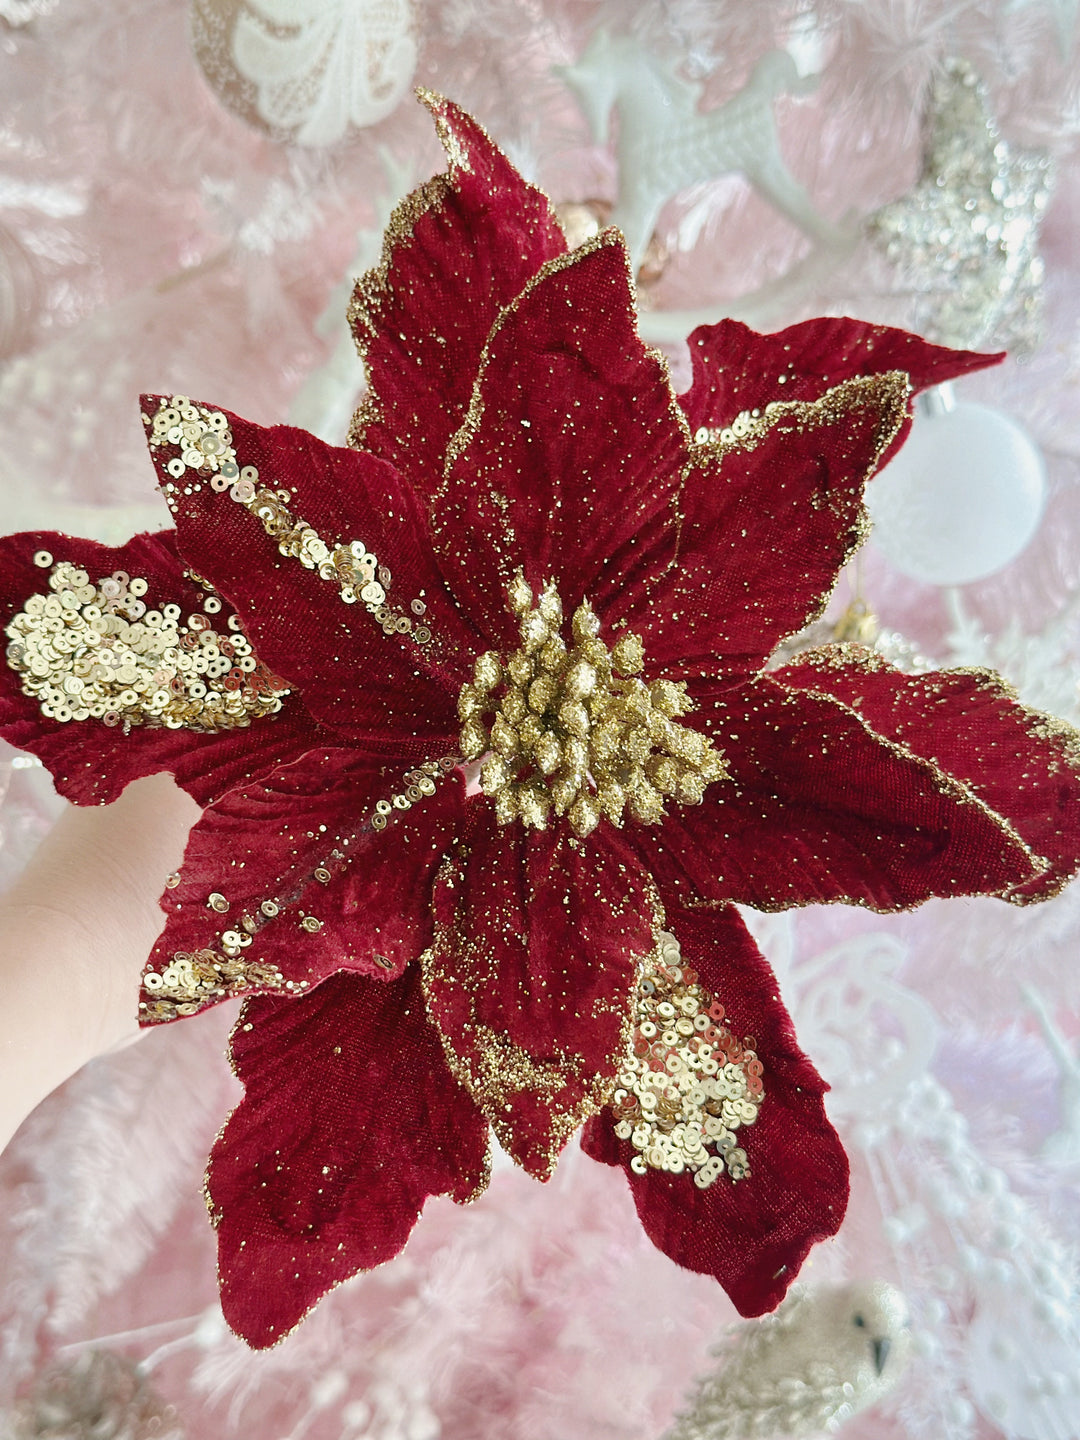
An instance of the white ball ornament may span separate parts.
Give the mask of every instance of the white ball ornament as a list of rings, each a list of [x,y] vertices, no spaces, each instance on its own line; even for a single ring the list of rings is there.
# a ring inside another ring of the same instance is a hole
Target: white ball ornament
[[[1043,513],[1046,485],[1045,467],[1040,451],[1020,425],[1005,414],[981,404],[954,401],[950,386],[944,385],[918,399],[912,431],[900,451],[867,488],[867,507],[874,524],[873,541],[899,572],[921,582],[944,586],[962,585],[990,576],[1018,557],[1034,535]]]

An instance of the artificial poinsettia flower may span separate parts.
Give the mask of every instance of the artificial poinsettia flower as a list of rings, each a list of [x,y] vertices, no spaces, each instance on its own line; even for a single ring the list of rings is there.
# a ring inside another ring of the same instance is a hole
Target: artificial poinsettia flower
[[[625,247],[615,231],[569,253],[546,198],[522,180],[469,116],[429,95],[451,166],[398,208],[379,267],[358,284],[351,312],[370,387],[346,449],[175,396],[145,399],[144,424],[176,531],[111,553],[54,535],[5,540],[5,733],[47,758],[74,800],[103,799],[145,769],[170,768],[206,806],[163,905],[169,918],[145,972],[141,1016],[152,1025],[246,993],[231,1052],[246,1094],[215,1145],[208,1174],[226,1317],[256,1347],[277,1342],[331,1286],[398,1253],[430,1194],[473,1200],[488,1182],[490,1130],[515,1161],[543,1180],[578,1127],[595,1159],[624,1168],[645,1230],[679,1264],[715,1275],[747,1316],[775,1307],[814,1242],[837,1231],[847,1199],[847,1160],[823,1109],[824,1084],[798,1046],[774,980],[735,908],[847,902],[889,912],[941,895],[995,894],[1020,903],[1059,889],[1080,861],[1074,735],[1026,709],[988,672],[903,676],[864,650],[830,646],[768,670],[776,646],[816,617],[866,531],[862,487],[904,438],[912,393],[994,359],[944,350],[897,331],[834,318],[762,337],[732,322],[694,332],[692,388],[676,398],[662,359],[639,340]]]

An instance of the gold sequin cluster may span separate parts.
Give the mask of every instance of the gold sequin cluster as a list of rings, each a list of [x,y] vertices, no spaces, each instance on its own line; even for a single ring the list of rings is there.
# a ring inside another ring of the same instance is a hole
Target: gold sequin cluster
[[[694,434],[695,444],[718,445],[726,449],[739,447],[753,434],[762,414],[761,409],[741,411],[727,427],[700,427]],[[780,376],[780,383],[784,383],[786,376]]]
[[[585,601],[571,617],[572,644],[569,648],[560,635],[564,610],[553,584],[548,584],[534,607],[532,590],[519,572],[509,588],[510,609],[519,618],[522,644],[504,664],[494,651],[477,658],[472,682],[463,685],[458,702],[463,756],[471,761],[491,752],[480,771],[482,791],[494,799],[499,823],[519,819],[526,825],[543,829],[552,813],[568,817],[577,836],[588,836],[604,815],[620,826],[626,813],[645,824],[662,820],[666,796],[686,805],[700,803],[706,786],[726,774],[721,756],[705,736],[674,721],[692,707],[682,684],[660,679],[647,684],[638,677],[645,664],[642,641],[625,631],[610,650],[599,637],[600,621]]]
[[[185,396],[163,399],[152,419],[144,417],[150,426],[149,443],[152,448],[177,447],[180,452],[169,459],[165,467],[172,480],[163,487],[171,505],[179,489],[189,493],[205,479],[215,492],[225,492],[258,519],[269,537],[277,541],[279,552],[318,572],[321,579],[335,584],[345,604],[362,603],[388,635],[409,635],[421,645],[432,639],[430,629],[422,621],[428,607],[422,597],[411,600],[408,614],[386,603],[392,577],[388,568],[358,540],[330,545],[313,527],[290,511],[292,496],[288,490],[274,491],[261,483],[257,466],[240,464],[226,415],[193,403]]]
[[[143,978],[143,987],[154,998],[140,1005],[146,1019],[161,1021],[194,1014],[210,1003],[257,988],[274,991],[306,988],[306,982],[285,982],[279,967],[262,961],[249,962],[244,958],[243,949],[252,943],[251,934],[227,931],[221,952],[207,948],[188,953],[178,951],[160,973],[148,969]]]
[[[147,607],[148,580],[119,571],[92,583],[86,570],[65,561],[54,565],[51,553],[38,551],[34,562],[50,570],[49,593],[32,595],[6,628],[8,664],[21,675],[23,692],[37,699],[45,716],[60,721],[98,719],[109,726],[161,726],[211,732],[248,726],[252,720],[279,711],[289,688],[258,660],[234,615],[228,636],[214,630],[209,615],[221,612],[221,599],[210,593],[203,598],[204,612],[183,617],[179,605],[166,603],[160,610]]]
[[[418,801],[434,794],[437,788],[436,780],[452,772],[460,763],[460,757],[448,756],[436,761],[424,762],[420,767],[405,774],[403,788],[388,799],[382,799],[376,802],[371,818],[372,828],[382,830],[386,828],[395,811],[407,811]]]
[[[764,1097],[761,1062],[755,1054],[753,1036],[739,1041],[726,1023],[723,1004],[699,985],[696,971],[684,965],[676,937],[660,932],[659,958],[646,965],[638,989],[630,1054],[611,1098],[617,1136],[630,1140],[638,1153],[631,1158],[631,1169],[642,1175],[650,1168],[677,1173],[692,1172],[698,1188],[707,1188],[726,1171],[734,1182],[750,1174],[746,1151],[738,1145],[736,1130],[755,1121]]]

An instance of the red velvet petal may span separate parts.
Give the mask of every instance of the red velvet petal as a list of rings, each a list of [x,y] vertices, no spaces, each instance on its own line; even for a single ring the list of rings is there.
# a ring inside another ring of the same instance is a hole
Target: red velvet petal
[[[1009,892],[1008,899],[1023,903],[1056,894],[1080,867],[1080,734],[1066,722],[1020,705],[1013,690],[996,673],[986,670],[965,670],[902,675],[876,654],[853,646],[836,646],[799,656],[796,663],[773,674],[782,685],[828,694],[857,709],[880,734],[896,740],[970,786],[985,804],[1008,820],[1046,866],[1039,875]]]
[[[522,1166],[541,1179],[548,1178],[565,1143],[584,1118],[598,1109],[625,1049],[638,963],[654,949],[655,903],[649,879],[618,834],[597,832],[584,843],[571,836],[564,825],[545,833],[495,825],[490,801],[471,801],[466,845],[446,863],[435,884],[436,942],[423,961],[428,1011],[442,1036],[451,1067],[489,1119],[502,1145]]]
[[[597,1160],[625,1168],[642,1225],[657,1246],[683,1267],[716,1277],[743,1316],[755,1316],[775,1308],[798,1273],[812,1245],[838,1231],[848,1197],[848,1166],[840,1141],[826,1117],[821,1095],[827,1088],[799,1047],[772,973],[733,907],[714,914],[670,910],[667,925],[679,940],[684,960],[699,971],[699,983],[719,998],[738,1034],[752,1034],[764,1069],[765,1097],[754,1125],[738,1133],[749,1159],[750,1174],[736,1183],[724,1174],[705,1190],[697,1188],[690,1173],[673,1174],[650,1169],[642,1176],[630,1171],[633,1145],[616,1137],[610,1110],[590,1121],[583,1136],[584,1149]]]
[[[454,590],[500,650],[517,644],[517,626],[506,610],[506,588],[519,566],[535,589],[554,578],[566,610],[572,611],[586,594],[594,595],[605,573],[623,586],[624,551],[632,551],[641,529],[662,514],[674,534],[674,502],[688,453],[685,423],[673,397],[662,358],[645,347],[637,335],[634,295],[622,237],[608,230],[592,244],[552,263],[502,316],[488,340],[468,420],[452,446],[446,484],[433,499],[432,516],[437,552]]]
[[[658,827],[637,827],[634,836],[662,884],[686,900],[735,901],[768,910],[817,903],[853,902],[881,912],[907,908],[931,897],[1003,892],[1030,879],[1037,868],[1017,833],[964,786],[895,741],[883,737],[846,705],[821,695],[789,691],[766,675],[739,690],[700,697],[699,718],[724,754],[733,779],[710,784],[700,808],[676,807]]]
[[[680,398],[692,430],[728,427],[741,412],[765,408],[771,401],[815,400],[831,387],[849,378],[896,370],[907,373],[915,392],[1001,362],[1005,353],[985,354],[941,348],[902,330],[843,317],[823,317],[804,321],[772,334],[758,334],[739,321],[729,320],[696,329],[689,338],[693,378],[690,389]]]
[[[473,118],[440,96],[421,94],[433,114],[450,162],[448,173],[435,177],[404,200],[390,221],[381,266],[358,281],[349,317],[367,370],[370,393],[355,418],[349,443],[390,460],[425,497],[441,482],[446,445],[464,418],[484,343],[502,307],[510,303],[546,261],[566,250],[564,237],[545,195],[525,183]]]
[[[407,809],[391,808],[385,829],[373,826],[377,802],[407,796],[407,783],[400,771],[379,772],[349,750],[322,749],[250,787],[238,788],[204,815],[191,834],[177,887],[166,891],[160,903],[170,918],[148,962],[148,976],[166,974],[179,955],[226,968],[227,982],[188,999],[157,988],[142,991],[142,1023],[154,1024],[239,994],[287,989],[300,993],[340,969],[364,973],[385,981],[394,978],[432,942],[431,889],[433,874],[447,848],[455,842],[463,818],[464,790],[459,774],[442,777],[435,792]],[[230,971],[223,935],[253,936]]]
[[[328,732],[316,723],[295,694],[286,699],[281,712],[254,720],[249,727],[212,733],[134,725],[127,734],[96,719],[62,722],[43,715],[37,698],[24,694],[17,671],[0,663],[0,736],[38,756],[50,771],[60,794],[78,804],[105,804],[115,800],[130,781],[151,773],[168,772],[201,804],[209,804],[231,789],[326,742]],[[140,535],[118,549],[50,532],[31,532],[0,538],[0,633],[33,594],[48,594],[49,569],[33,564],[34,553],[47,550],[57,563],[65,560],[86,570],[94,583],[120,570],[149,581],[147,599],[152,608],[175,602],[185,614],[202,610],[203,591],[185,575],[172,532]],[[213,618],[214,629],[226,634],[231,610],[226,604]]]
[[[232,1038],[232,1060],[246,1093],[212,1150],[206,1189],[218,1235],[222,1309],[230,1326],[257,1349],[280,1341],[328,1291],[354,1274],[385,1262],[401,1251],[429,1195],[448,1194],[463,1204],[484,1190],[488,1176],[488,1126],[447,1069],[437,1036],[425,1016],[417,969],[389,985],[348,974],[335,975],[303,999],[258,998],[247,1002]]]
[[[152,451],[177,526],[177,544],[186,560],[235,604],[264,660],[297,686],[310,710],[372,756],[425,758],[453,747],[457,737],[456,697],[480,645],[452,603],[433,561],[425,516],[414,494],[389,464],[351,450],[333,448],[303,431],[284,426],[263,428],[225,412],[239,466],[255,466],[261,487],[292,493],[286,507],[294,520],[306,522],[331,549],[341,542],[361,541],[391,576],[387,602],[406,617],[414,630],[388,636],[364,603],[345,604],[336,579],[327,580],[296,558],[284,557],[257,517],[190,469],[176,481],[165,467],[179,452],[176,446],[162,445]],[[147,415],[157,409],[156,397],[143,397]],[[423,645],[414,638],[423,625],[432,633]],[[426,607],[421,618],[412,611],[413,601]]]
[[[687,475],[679,505],[681,517],[674,565],[652,594],[639,590],[624,619],[644,640],[647,666],[672,678],[700,673],[741,678],[757,671],[779,641],[819,615],[841,569],[866,537],[867,523],[862,503],[863,487],[907,413],[907,386],[904,377],[893,373],[845,382],[812,404],[778,405],[738,447],[702,448]]]

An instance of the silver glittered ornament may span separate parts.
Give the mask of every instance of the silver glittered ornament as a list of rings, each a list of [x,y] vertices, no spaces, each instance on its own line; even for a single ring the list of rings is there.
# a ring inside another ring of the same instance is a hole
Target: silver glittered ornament
[[[720,1348],[717,1368],[700,1382],[688,1408],[665,1435],[664,1440],[761,1440],[775,1436],[805,1436],[838,1431],[852,1416],[881,1400],[893,1387],[906,1366],[910,1349],[908,1309],[903,1294],[886,1282],[877,1280],[834,1287],[795,1286],[775,1313],[735,1328],[728,1344]]]
[[[1034,349],[1041,337],[1043,264],[1037,252],[1039,229],[1052,190],[1051,160],[1045,152],[1016,148],[1003,139],[992,114],[986,89],[969,63],[952,58],[933,83],[926,115],[923,165],[919,182],[904,196],[879,210],[866,221],[866,232],[917,294],[912,326],[937,343],[968,349],[993,344],[1022,352]]]

